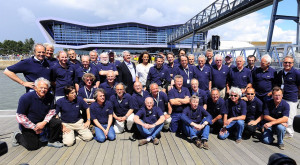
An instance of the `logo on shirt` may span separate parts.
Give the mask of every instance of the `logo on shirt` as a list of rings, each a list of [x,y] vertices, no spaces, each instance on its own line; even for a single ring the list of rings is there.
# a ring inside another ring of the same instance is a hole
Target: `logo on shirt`
[[[76,108],[80,107],[78,106],[80,105],[76,105]]]
[[[289,79],[292,80],[294,78],[290,77]]]
[[[242,76],[245,77],[247,76]]]
[[[222,73],[225,74],[225,72]]]
[[[269,77],[271,76],[266,76]]]
[[[252,106],[252,108],[255,108],[255,106]]]
[[[128,104],[128,102],[125,102],[125,104]]]
[[[106,109],[106,111],[109,111],[109,109]]]
[[[204,73],[207,74],[207,72]]]

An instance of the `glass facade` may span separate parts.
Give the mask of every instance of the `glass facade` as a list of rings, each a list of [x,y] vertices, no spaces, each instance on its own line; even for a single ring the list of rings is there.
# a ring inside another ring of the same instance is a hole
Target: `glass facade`
[[[66,45],[78,46],[90,44],[111,45],[144,45],[148,47],[170,47],[167,43],[167,38],[168,34],[172,33],[180,24],[176,25],[164,26],[159,27],[136,23],[123,23],[91,27],[77,24],[54,20],[41,20],[40,22],[43,27],[51,37],[55,44]],[[203,33],[200,33],[196,35],[195,34],[194,43],[200,45],[204,44],[204,37]],[[192,42],[192,37],[191,37],[180,42],[179,45],[187,45],[191,46]]]

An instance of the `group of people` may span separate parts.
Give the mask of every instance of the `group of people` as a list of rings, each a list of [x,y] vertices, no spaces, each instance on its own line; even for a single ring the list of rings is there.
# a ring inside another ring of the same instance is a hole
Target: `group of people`
[[[53,57],[54,47],[50,44],[35,44],[33,56],[7,68],[4,73],[13,80],[26,87],[27,93],[20,97],[16,116],[22,132],[15,132],[13,136],[13,146],[20,145],[31,151],[46,145],[54,147],[71,146],[76,142],[76,136],[85,141],[95,140],[99,142],[115,139],[117,134],[127,131],[132,132],[131,140],[139,139],[139,145],[144,145],[151,142],[155,145],[159,144],[160,132],[163,130],[185,135],[199,148],[209,149],[208,140],[210,133],[216,133],[220,139],[225,139],[232,134],[237,143],[256,135],[258,131],[262,132],[262,142],[269,144],[274,142],[273,134],[277,133],[277,144],[280,149],[284,149],[283,137],[291,138],[294,133],[292,125],[293,119],[297,112],[297,106],[300,83],[300,72],[293,67],[294,61],[293,56],[286,56],[283,60],[283,69],[277,73],[270,65],[273,59],[268,55],[261,56],[260,67],[255,67],[256,57],[252,55],[247,57],[247,66],[245,66],[245,59],[241,56],[236,57],[236,67],[232,63],[232,55],[226,55],[224,64],[222,55],[213,54],[213,50],[208,49],[205,55],[198,55],[198,65],[195,64],[195,56],[191,54],[187,56],[184,50],[179,51],[178,60],[171,51],[167,54],[161,53],[155,56],[155,64],[151,64],[151,55],[145,51],[139,57],[138,65],[131,61],[131,55],[129,51],[123,51],[123,62],[114,60],[114,53],[101,53],[99,61],[97,51],[92,51],[87,55],[81,55],[81,61],[77,60],[76,52],[72,50],[58,52],[57,58]],[[23,73],[26,81],[19,78],[15,73]]]

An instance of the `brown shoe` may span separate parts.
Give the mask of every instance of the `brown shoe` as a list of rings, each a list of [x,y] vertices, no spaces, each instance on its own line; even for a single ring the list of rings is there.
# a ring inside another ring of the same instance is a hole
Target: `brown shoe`
[[[236,139],[236,144],[238,144],[242,142],[242,139],[238,139],[237,141]]]
[[[144,145],[148,143],[147,139],[142,139],[140,140],[139,141],[139,146],[140,146]]]
[[[209,149],[208,143],[209,142],[205,141],[201,144],[203,144],[203,148],[207,150]]]
[[[285,148],[284,144],[279,144],[278,148],[279,146],[279,149],[284,150]]]
[[[200,143],[202,142],[198,139],[194,141],[194,143],[197,147],[201,149],[203,147],[203,143]]]
[[[153,144],[156,145],[160,144],[159,143],[159,139],[158,138],[154,138],[153,140]]]

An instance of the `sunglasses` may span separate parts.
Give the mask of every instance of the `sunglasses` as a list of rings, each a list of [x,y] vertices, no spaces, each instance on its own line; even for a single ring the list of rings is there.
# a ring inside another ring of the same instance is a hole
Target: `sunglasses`
[[[292,64],[294,62],[284,62],[284,64]]]
[[[254,95],[254,93],[247,93],[247,95]]]
[[[238,97],[238,95],[230,95],[230,97]]]

